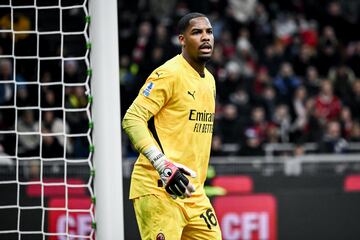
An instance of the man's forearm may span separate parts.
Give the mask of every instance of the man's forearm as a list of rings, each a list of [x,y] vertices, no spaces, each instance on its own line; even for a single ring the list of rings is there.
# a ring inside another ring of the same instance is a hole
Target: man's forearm
[[[147,125],[147,121],[152,117],[152,114],[146,109],[133,103],[130,107],[126,113],[122,122],[122,127],[129,137],[136,150],[143,154],[144,150],[152,146],[155,146],[154,140],[152,138]]]

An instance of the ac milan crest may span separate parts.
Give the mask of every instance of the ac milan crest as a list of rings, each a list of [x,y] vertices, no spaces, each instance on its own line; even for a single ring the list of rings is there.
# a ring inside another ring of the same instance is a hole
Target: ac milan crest
[[[156,240],[165,240],[165,237],[163,233],[159,233],[156,238]]]

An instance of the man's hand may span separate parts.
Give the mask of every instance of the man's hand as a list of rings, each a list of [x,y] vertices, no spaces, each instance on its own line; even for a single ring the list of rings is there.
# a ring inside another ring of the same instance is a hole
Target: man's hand
[[[191,176],[192,177],[196,177],[196,173],[190,169],[180,164],[170,162],[166,159],[164,159],[164,163],[165,169],[161,172],[159,172],[161,180],[165,186],[166,191],[174,198],[179,197],[181,198],[190,197],[192,192],[196,192],[194,186],[190,183],[188,179],[185,175]]]
[[[155,147],[151,147],[144,151],[145,156],[149,159],[154,167],[158,172],[167,192],[175,199],[178,197],[183,198],[190,197],[192,192],[195,192],[195,189],[188,179],[185,175],[190,176],[194,178],[196,177],[196,173],[192,170],[181,164],[174,163],[167,159],[165,155]]]

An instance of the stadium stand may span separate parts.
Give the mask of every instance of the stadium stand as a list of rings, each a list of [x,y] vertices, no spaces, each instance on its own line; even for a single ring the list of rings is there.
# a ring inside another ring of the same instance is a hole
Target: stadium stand
[[[176,20],[186,12],[199,11],[208,15],[212,21],[216,43],[213,59],[209,62],[208,67],[215,76],[217,83],[217,105],[215,125],[213,156],[243,156],[262,155],[271,154],[282,155],[294,151],[296,146],[304,146],[304,153],[349,153],[360,152],[360,148],[355,143],[360,141],[360,114],[359,110],[360,98],[360,33],[354,30],[359,28],[359,12],[360,4],[356,1],[287,1],[255,0],[242,2],[236,1],[183,1],[142,1],[120,2],[119,6],[120,40],[120,61],[122,100],[122,108],[126,110],[150,71],[173,55],[179,53],[179,47],[176,36]],[[133,156],[132,148],[128,144],[124,149],[127,156]]]

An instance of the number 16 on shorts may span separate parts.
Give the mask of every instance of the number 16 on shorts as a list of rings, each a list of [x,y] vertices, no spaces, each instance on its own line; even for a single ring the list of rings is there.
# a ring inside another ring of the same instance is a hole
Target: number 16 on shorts
[[[217,220],[215,214],[214,214],[212,209],[207,209],[206,212],[202,213],[200,216],[204,221],[208,228],[209,229],[213,228],[212,227],[213,225],[213,227],[217,226]]]

